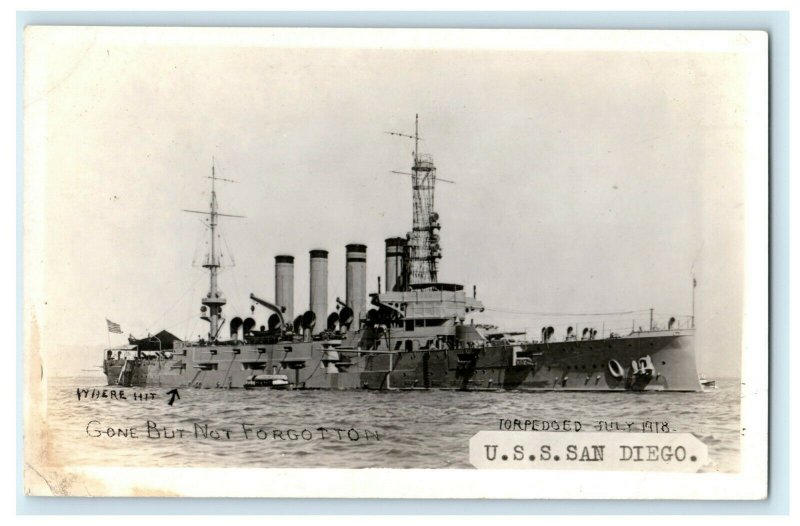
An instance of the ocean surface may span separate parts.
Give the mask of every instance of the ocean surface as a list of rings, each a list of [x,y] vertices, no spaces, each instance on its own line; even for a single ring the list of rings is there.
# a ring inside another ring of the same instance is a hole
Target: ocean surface
[[[709,447],[709,462],[701,471],[737,472],[739,468],[740,386],[736,379],[717,380],[718,389],[697,393],[473,392],[439,391],[256,391],[213,389],[180,389],[171,406],[167,388],[123,388],[125,399],[113,398],[103,376],[49,378],[48,421],[52,452],[60,463],[77,465],[346,468],[472,468],[468,458],[468,439],[480,430],[499,430],[501,419],[535,420],[541,422],[580,422],[583,431],[593,431],[597,422],[633,422],[636,429],[645,421],[667,422],[671,432],[691,432]],[[94,388],[100,397],[91,397]]]

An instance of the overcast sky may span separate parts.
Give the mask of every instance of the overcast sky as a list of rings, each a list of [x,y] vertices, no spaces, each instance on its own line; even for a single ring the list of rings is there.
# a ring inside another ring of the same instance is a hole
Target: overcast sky
[[[190,44],[146,36],[114,38],[107,32],[46,39],[29,49],[28,75],[44,76],[28,85],[25,109],[47,120],[27,142],[38,153],[45,179],[43,194],[26,209],[26,226],[40,242],[36,256],[47,270],[39,278],[44,297],[33,300],[45,350],[66,349],[50,357],[50,367],[100,365],[101,355],[74,350],[107,343],[105,317],[140,337],[166,328],[180,337],[204,335],[208,325],[199,319],[200,299],[208,287],[207,272],[198,266],[208,238],[200,217],[180,210],[207,208],[212,156],[219,176],[239,181],[219,186],[220,211],[248,216],[222,221],[223,256],[236,264],[222,273],[219,282],[227,297],[226,317],[248,314],[250,293],[274,299],[274,255],[295,255],[295,313],[308,309],[308,250],[329,249],[329,308],[344,294],[345,243],[367,244],[369,291],[383,272],[384,238],[405,234],[411,227],[411,179],[390,170],[410,171],[412,143],[384,132],[412,133],[415,112],[420,114],[421,152],[432,154],[440,176],[457,182],[437,186],[436,205],[442,227],[440,280],[477,286],[478,296],[491,310],[476,320],[537,333],[544,323],[558,327],[593,320],[598,330],[647,325],[647,316],[568,317],[510,313],[599,313],[654,308],[657,316],[692,314],[692,271],[697,275],[697,342],[700,370],[713,374],[739,373],[743,224],[743,193],[746,98],[744,62],[734,53],[576,50],[340,49]]]

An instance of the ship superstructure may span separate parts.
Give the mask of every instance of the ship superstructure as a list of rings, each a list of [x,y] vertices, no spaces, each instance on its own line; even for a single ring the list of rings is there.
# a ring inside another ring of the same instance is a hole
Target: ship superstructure
[[[473,323],[473,316],[485,310],[474,289],[469,296],[461,284],[438,281],[441,224],[434,206],[437,172],[431,156],[419,153],[419,122],[417,116],[414,135],[391,133],[415,140],[411,178],[413,197],[413,229],[404,237],[389,237],[385,243],[385,290],[368,294],[366,281],[367,245],[347,244],[345,265],[346,299],[336,298],[333,310],[328,295],[328,250],[316,248],[309,250],[309,309],[294,317],[294,255],[275,255],[275,297],[273,302],[251,293],[250,299],[267,311],[251,309],[251,317],[224,320],[223,309],[226,301],[216,282],[220,262],[214,234],[220,217],[242,217],[218,212],[215,185],[219,180],[212,166],[209,212],[189,211],[207,215],[211,237],[210,250],[204,266],[209,272],[209,291],[201,300],[201,317],[210,324],[207,338],[145,348],[141,345],[105,351],[104,368],[109,385],[215,388],[239,388],[253,384],[255,378],[288,378],[294,389],[380,389],[701,391],[695,362],[693,321],[682,324],[673,317],[661,328],[651,322],[647,330],[632,328],[629,334],[597,334],[597,329],[569,327],[563,335],[556,335],[553,327],[543,327],[538,341],[527,341],[524,333],[498,331],[495,327]]]

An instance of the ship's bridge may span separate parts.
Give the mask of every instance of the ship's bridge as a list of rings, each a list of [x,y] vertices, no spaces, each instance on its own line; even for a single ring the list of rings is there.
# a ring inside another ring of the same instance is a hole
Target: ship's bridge
[[[452,319],[456,318],[463,321],[468,313],[475,311],[484,311],[484,306],[479,300],[466,297],[463,285],[444,283],[421,283],[411,285],[411,290],[403,291],[390,291],[372,295],[381,303],[402,313],[404,319]]]

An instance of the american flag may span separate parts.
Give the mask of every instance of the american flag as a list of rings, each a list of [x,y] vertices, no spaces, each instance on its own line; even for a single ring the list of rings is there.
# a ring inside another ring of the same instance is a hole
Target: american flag
[[[111,321],[107,319],[106,319],[108,330],[108,332],[122,334],[122,331],[120,325]]]

